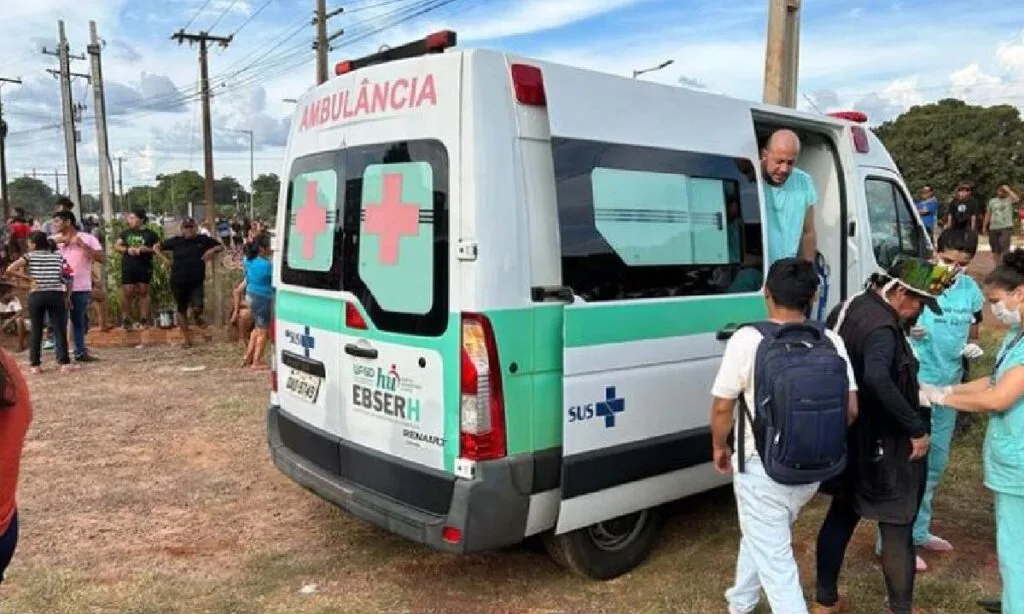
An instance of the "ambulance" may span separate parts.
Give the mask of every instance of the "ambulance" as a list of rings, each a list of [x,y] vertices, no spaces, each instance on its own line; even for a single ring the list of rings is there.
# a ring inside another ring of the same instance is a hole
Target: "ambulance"
[[[898,254],[925,255],[930,245],[896,165],[858,112],[826,117],[492,51],[457,48],[455,33],[445,31],[335,67],[336,76],[301,97],[291,124],[277,220],[281,249],[275,256],[274,386],[267,417],[269,448],[278,470],[320,497],[389,532],[447,552],[466,553],[502,548],[538,535],[555,559],[574,572],[596,579],[614,578],[641,563],[654,545],[664,504],[729,482],[712,468],[709,388],[727,340],[740,324],[762,319],[765,223],[759,150],[772,130],[792,128],[803,140],[798,166],[812,176],[820,198],[814,209],[824,290],[818,318]]]

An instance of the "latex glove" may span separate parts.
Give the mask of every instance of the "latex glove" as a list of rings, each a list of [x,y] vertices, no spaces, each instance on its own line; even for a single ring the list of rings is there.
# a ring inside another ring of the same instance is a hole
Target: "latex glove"
[[[914,339],[922,339],[927,336],[927,329],[918,325],[912,326],[909,332],[909,336]]]
[[[931,407],[931,402],[923,388],[919,389],[919,407]]]
[[[967,343],[960,354],[969,360],[973,360],[979,358],[984,355],[984,350],[978,345],[974,343]]]
[[[924,396],[930,403],[932,406],[937,405],[943,405],[946,397],[952,390],[951,386],[936,387],[928,384],[920,384],[920,394]]]

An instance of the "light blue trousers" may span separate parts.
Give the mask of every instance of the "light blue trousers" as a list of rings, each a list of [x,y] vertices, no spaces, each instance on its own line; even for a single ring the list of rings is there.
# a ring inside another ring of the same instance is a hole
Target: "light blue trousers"
[[[998,557],[1000,573],[1003,585],[1002,598],[1002,614],[1024,614],[1024,497],[996,492],[995,497],[996,531]]]
[[[933,511],[933,502],[935,491],[949,463],[950,451],[957,418],[957,411],[943,406],[933,406],[932,410],[930,447],[928,457],[928,469],[925,493],[916,518],[913,529],[913,540],[916,545],[921,545],[929,538]]]

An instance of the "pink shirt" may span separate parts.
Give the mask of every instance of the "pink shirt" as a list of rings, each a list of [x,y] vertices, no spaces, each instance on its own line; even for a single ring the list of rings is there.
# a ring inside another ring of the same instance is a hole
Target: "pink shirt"
[[[81,247],[62,244],[59,250],[71,268],[73,273],[72,292],[92,291],[92,260]],[[87,233],[79,232],[75,235],[81,239],[82,243],[93,250],[101,250],[101,246],[97,238]]]

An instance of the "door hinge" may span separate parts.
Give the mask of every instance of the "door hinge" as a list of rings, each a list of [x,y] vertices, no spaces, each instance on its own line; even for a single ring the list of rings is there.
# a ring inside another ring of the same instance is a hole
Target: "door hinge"
[[[461,261],[476,261],[478,254],[478,245],[476,241],[470,240],[459,240],[457,247],[457,258]]]

